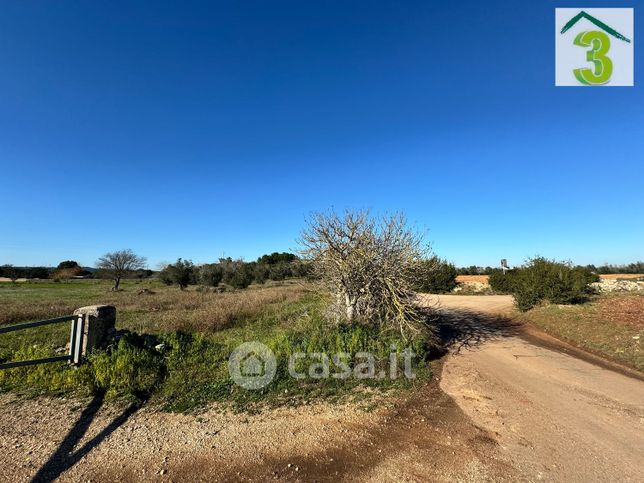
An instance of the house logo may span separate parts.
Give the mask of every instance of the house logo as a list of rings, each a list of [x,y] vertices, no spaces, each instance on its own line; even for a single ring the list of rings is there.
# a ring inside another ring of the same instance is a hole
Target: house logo
[[[555,85],[560,86],[634,86],[634,12],[632,8],[557,8],[555,12]]]
[[[250,389],[255,390],[264,388],[272,381],[276,374],[277,366],[275,355],[267,346],[258,342],[247,342],[240,345],[230,354],[228,367],[230,376],[236,384],[246,389]]]

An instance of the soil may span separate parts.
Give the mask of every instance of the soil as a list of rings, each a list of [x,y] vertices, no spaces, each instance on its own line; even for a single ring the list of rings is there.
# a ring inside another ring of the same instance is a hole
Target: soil
[[[57,477],[62,481],[264,481],[268,480],[309,481],[515,481],[519,476],[500,451],[493,434],[473,424],[450,398],[441,391],[435,379],[389,407],[383,402],[374,411],[354,405],[316,405],[267,411],[253,416],[220,412],[213,408],[198,415],[167,414],[146,407],[123,419],[123,409],[101,408],[93,415],[91,402],[44,398],[21,401],[10,395],[0,396],[0,466],[5,469],[0,475],[0,481],[48,481]],[[110,431],[110,424],[117,427],[102,439],[101,432]]]

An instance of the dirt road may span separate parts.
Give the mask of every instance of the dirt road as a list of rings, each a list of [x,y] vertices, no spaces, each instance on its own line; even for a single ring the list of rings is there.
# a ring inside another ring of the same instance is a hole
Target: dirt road
[[[463,346],[445,361],[441,387],[476,424],[493,433],[502,451],[525,477],[534,481],[644,481],[644,382],[545,347],[519,334],[474,345]],[[500,297],[474,296],[440,296],[439,301],[447,310],[472,309],[496,313],[508,311],[511,301]]]

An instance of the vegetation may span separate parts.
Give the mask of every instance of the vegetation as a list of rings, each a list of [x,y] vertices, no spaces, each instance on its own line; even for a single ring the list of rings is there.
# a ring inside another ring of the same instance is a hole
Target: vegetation
[[[9,278],[14,284],[19,277],[20,279],[20,275],[19,272],[13,265],[7,264],[8,265],[3,265],[0,269],[3,275],[4,276],[8,278]]]
[[[644,261],[639,261],[633,263],[617,265],[612,264],[608,264],[597,266],[592,264],[583,266],[577,265],[577,268],[584,268],[595,274],[644,274]],[[458,275],[491,275],[499,270],[499,269],[488,266],[484,267],[481,266],[457,267]]]
[[[613,360],[633,367],[644,372],[644,351],[642,351],[642,340],[644,340],[644,294],[621,294],[603,296],[587,304],[574,306],[549,305],[537,308],[524,315],[526,319],[539,328],[559,338]]]
[[[500,294],[509,294],[513,292],[512,283],[516,271],[511,271],[505,272],[500,269],[494,269],[489,275],[488,282],[493,291]]]
[[[181,290],[187,288],[189,284],[196,282],[196,272],[194,264],[189,260],[182,260],[180,257],[175,264],[169,264],[161,270],[159,277],[161,281],[169,285],[174,284],[178,285]]]
[[[414,289],[420,292],[431,293],[450,293],[457,285],[456,278],[458,274],[456,267],[452,264],[435,256],[422,261],[418,264],[417,273],[415,278]]]
[[[480,266],[476,266],[472,265],[467,267],[461,267],[457,268],[457,275],[490,275],[495,269],[489,266],[484,267]]]
[[[395,328],[402,334],[415,333],[423,329],[423,316],[414,303],[415,294],[413,288],[417,266],[428,251],[420,235],[407,227],[405,218],[400,214],[378,219],[371,216],[368,211],[346,211],[341,215],[333,212],[313,214],[301,236],[302,254],[311,264],[313,273],[333,295],[332,311],[337,323],[348,321]]]
[[[388,368],[390,350],[400,353],[410,345],[418,356],[413,360],[415,373],[421,378],[429,373],[426,361],[431,347],[420,337],[405,341],[398,333],[359,324],[328,325],[323,317],[329,299],[301,284],[255,288],[229,293],[218,293],[208,290],[176,290],[152,281],[141,283],[124,281],[120,292],[111,292],[106,282],[80,280],[63,284],[27,283],[18,285],[0,284],[0,312],[3,323],[33,319],[35,312],[51,317],[51,303],[58,304],[58,312],[69,313],[73,308],[90,303],[112,303],[118,306],[118,328],[146,334],[125,333],[106,350],[93,353],[85,364],[74,370],[64,363],[43,365],[0,371],[0,390],[12,390],[30,394],[90,393],[104,390],[110,398],[145,398],[174,411],[192,410],[216,400],[239,408],[252,409],[254,403],[291,404],[318,397],[353,397],[359,388],[368,386],[385,390],[409,386],[413,381],[405,379],[309,379],[295,382],[288,373],[287,358],[295,351],[356,354],[368,350],[376,356],[378,370]],[[240,343],[254,340],[264,343],[274,351],[278,360],[277,376],[263,391],[248,391],[235,385],[228,374],[227,361],[232,350]],[[57,325],[3,335],[0,341],[0,360],[19,360],[52,355],[57,347],[64,345],[69,329],[67,325]],[[141,286],[149,289],[139,296]]]
[[[588,284],[598,281],[599,277],[585,268],[575,267],[568,263],[558,262],[540,257],[536,257],[528,260],[526,264],[521,267],[508,271],[505,275],[495,272],[490,276],[490,285],[496,291],[504,293],[511,293],[519,310],[526,311],[543,302],[548,302],[556,304],[573,304],[585,302],[593,291]]]
[[[190,284],[200,284],[204,286],[217,287],[223,284],[235,289],[245,289],[253,283],[261,284],[269,280],[276,281],[282,281],[287,279],[304,277],[307,273],[307,266],[296,255],[289,253],[275,253],[264,255],[255,262],[246,262],[240,259],[235,260],[231,258],[220,258],[217,263],[212,263],[195,266],[189,261],[178,260],[175,264],[169,264],[161,270],[159,277],[165,284],[175,284],[184,289]]]
[[[118,291],[121,279],[131,274],[137,270],[145,269],[146,258],[137,255],[131,250],[127,249],[106,254],[97,261],[96,265],[100,272],[114,281],[113,291]]]
[[[632,263],[621,265],[613,265],[609,264],[598,266],[592,265],[588,265],[584,267],[594,273],[601,274],[644,274],[644,261],[640,261]]]

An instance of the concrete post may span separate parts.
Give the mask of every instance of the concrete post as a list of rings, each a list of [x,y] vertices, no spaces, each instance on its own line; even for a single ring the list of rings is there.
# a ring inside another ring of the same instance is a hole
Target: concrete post
[[[83,341],[82,354],[85,355],[93,349],[98,349],[103,348],[107,344],[109,331],[115,327],[116,315],[116,307],[108,305],[94,305],[79,308],[74,311],[74,315],[85,315],[84,334]]]

